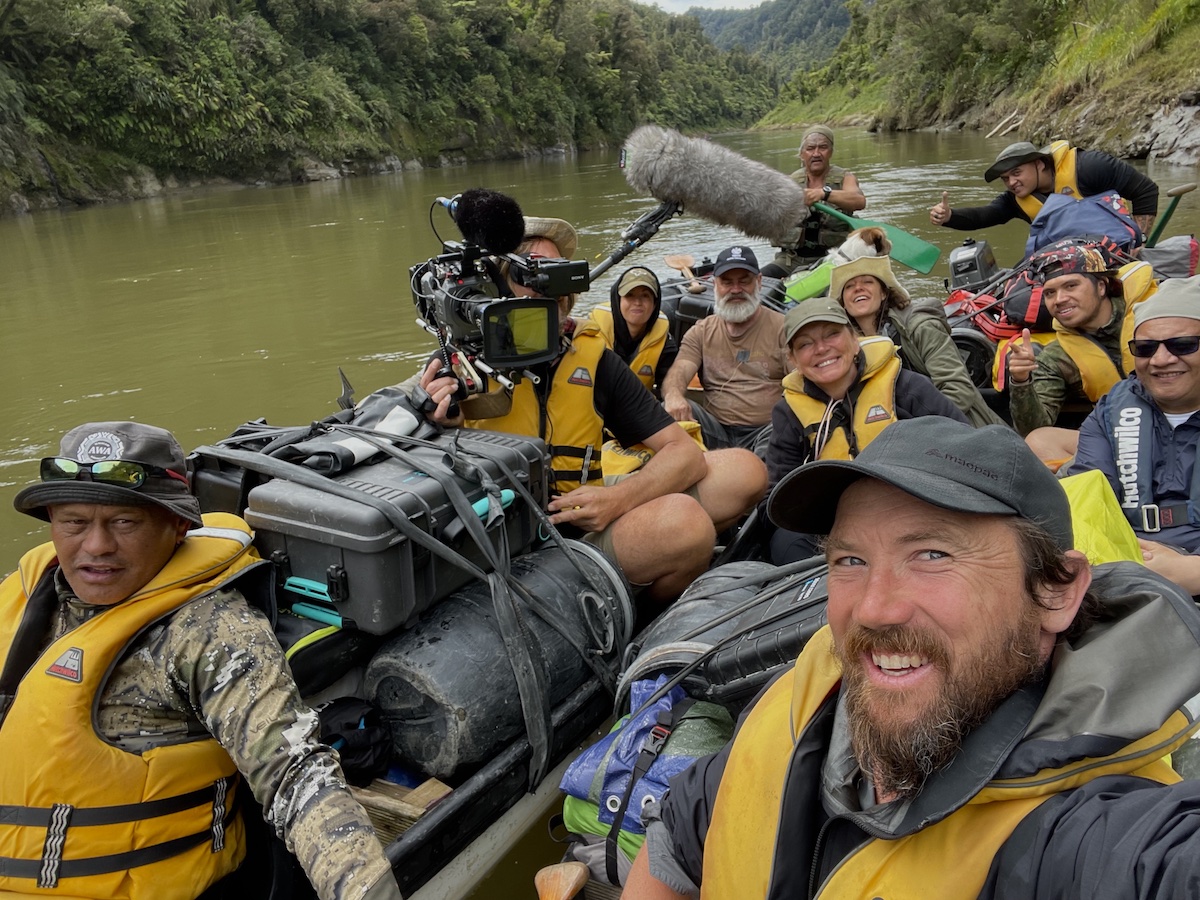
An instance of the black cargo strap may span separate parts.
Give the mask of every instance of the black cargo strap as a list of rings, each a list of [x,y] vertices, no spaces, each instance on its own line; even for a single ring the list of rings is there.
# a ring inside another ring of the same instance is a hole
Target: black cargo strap
[[[250,451],[232,449],[216,446],[205,446],[193,451],[223,461],[233,463],[251,471],[289,481],[348,500],[365,504],[375,509],[404,536],[452,565],[459,566],[482,581],[487,575],[468,560],[413,524],[390,503],[381,498],[341,484],[307,467]]]
[[[667,709],[657,712],[657,721],[645,738],[610,828],[605,840],[605,852],[606,872],[611,885],[620,885],[617,859],[619,848],[618,838],[635,784],[645,775],[661,752],[673,731],[696,701],[691,698],[684,698]]]
[[[0,877],[35,880],[39,889],[54,889],[61,879],[91,876],[127,870],[163,861],[205,843],[215,853],[224,850],[226,829],[238,812],[240,791],[232,805],[227,804],[228,791],[236,776],[220,779],[208,787],[174,797],[133,804],[79,809],[67,804],[56,804],[50,808],[35,808],[6,805],[0,807],[0,824],[46,828],[41,859],[23,859],[0,856]],[[63,850],[70,827],[119,824],[144,820],[193,808],[202,803],[211,804],[213,812],[212,824],[202,831],[143,848],[110,855],[77,859],[63,859]]]
[[[583,579],[602,596],[606,587],[598,582],[595,573],[581,564],[576,553],[572,551],[556,528],[549,521],[549,517],[513,470],[500,458],[484,457],[499,469],[511,487],[535,514],[541,525],[547,529],[550,541],[563,553]],[[340,425],[337,429],[361,438],[373,437],[387,441],[397,440],[394,436],[379,433],[373,429],[350,425]],[[403,439],[408,444],[428,447],[444,452],[448,452],[445,447],[428,440],[410,436]],[[453,452],[462,455],[483,457],[478,451],[460,445],[456,440],[453,446]]]
[[[499,529],[501,547],[498,551],[493,547],[486,530],[454,476],[454,471],[438,468],[416,458],[386,438],[354,428],[346,428],[356,436],[372,444],[389,456],[434,478],[444,490],[458,516],[494,570],[490,574],[477,576],[488,584],[498,627],[516,680],[523,718],[531,748],[530,790],[539,785],[548,771],[552,730],[549,686],[543,667],[535,662],[534,653],[541,657],[541,647],[521,612],[510,586],[510,561],[506,530]],[[478,467],[472,467],[472,471],[463,475],[480,484],[491,499],[498,500],[500,487]],[[455,455],[451,454],[451,462],[458,463]]]

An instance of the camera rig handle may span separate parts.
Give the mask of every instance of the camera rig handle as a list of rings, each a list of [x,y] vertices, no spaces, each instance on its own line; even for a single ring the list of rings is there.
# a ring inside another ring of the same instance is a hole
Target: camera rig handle
[[[589,281],[593,281],[598,277],[656,235],[662,225],[675,216],[683,214],[683,204],[676,201],[663,201],[657,207],[643,215],[621,233],[622,243],[594,268],[589,272]]]

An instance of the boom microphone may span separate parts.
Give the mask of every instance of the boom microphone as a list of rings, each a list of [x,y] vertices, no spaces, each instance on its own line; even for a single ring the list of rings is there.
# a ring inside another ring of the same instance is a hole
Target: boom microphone
[[[515,199],[502,193],[484,188],[473,188],[449,200],[440,197],[436,200],[447,208],[466,242],[477,245],[490,253],[499,255],[515,252],[524,238],[525,226],[523,213]]]
[[[785,244],[794,227],[808,216],[803,189],[787,175],[714,143],[701,139],[688,138],[675,131],[651,125],[638,127],[625,143],[625,175],[630,186],[661,201],[681,203],[687,211],[720,225],[732,225],[748,235],[763,238],[777,246]]]

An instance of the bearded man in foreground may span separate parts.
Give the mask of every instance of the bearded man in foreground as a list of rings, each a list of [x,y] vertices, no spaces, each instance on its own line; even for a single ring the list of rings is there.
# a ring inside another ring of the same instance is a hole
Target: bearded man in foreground
[[[784,315],[762,306],[762,278],[756,256],[750,247],[734,246],[719,253],[713,272],[714,314],[696,323],[683,337],[678,355],[662,383],[663,408],[678,421],[694,420],[700,423],[706,447],[711,450],[738,447],[764,452],[772,408],[782,397],[782,380],[791,369],[783,334]],[[698,373],[704,392],[703,405],[688,401],[687,390],[691,381]]]
[[[1057,481],[1013,432],[997,425],[976,430],[945,419],[925,418],[894,423],[854,460],[809,463],[780,482],[770,499],[769,514],[781,527],[827,534],[829,625],[815,635],[792,668],[768,686],[743,717],[731,745],[674,779],[660,809],[650,808],[646,844],[635,863],[624,896],[641,898],[710,897],[1064,898],[1192,897],[1200,871],[1200,782],[1181,782],[1165,758],[1200,728],[1188,706],[1200,689],[1200,612],[1177,587],[1134,562],[1091,567],[1074,547],[1070,508]]]

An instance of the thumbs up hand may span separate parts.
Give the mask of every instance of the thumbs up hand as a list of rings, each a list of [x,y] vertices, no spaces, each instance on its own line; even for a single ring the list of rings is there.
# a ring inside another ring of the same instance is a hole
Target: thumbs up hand
[[[932,224],[939,225],[944,225],[948,220],[951,214],[951,208],[948,202],[948,192],[943,191],[941,202],[930,209],[930,219]]]

